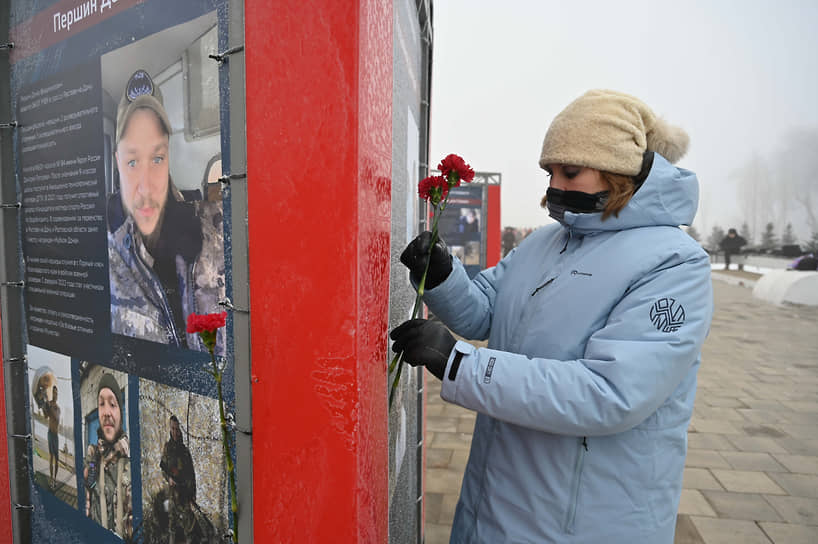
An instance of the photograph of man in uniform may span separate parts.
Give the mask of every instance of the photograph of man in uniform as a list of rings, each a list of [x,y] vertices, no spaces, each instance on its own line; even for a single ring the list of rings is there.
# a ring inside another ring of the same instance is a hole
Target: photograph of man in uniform
[[[59,439],[58,435],[59,431],[60,415],[61,411],[58,402],[58,386],[52,385],[52,401],[45,400],[43,409],[48,419],[48,435],[49,463],[49,469],[52,489],[56,487],[59,464]]]
[[[181,390],[148,379],[139,379],[139,410],[142,499],[142,533],[145,542],[172,544],[215,541],[228,530],[229,495],[223,446],[221,439],[218,402],[212,398]]]
[[[83,464],[83,475],[86,491],[85,514],[104,527],[124,539],[128,539],[132,533],[132,510],[129,438],[123,429],[123,392],[113,374],[103,371],[100,376],[96,391],[98,423],[96,443],[90,444],[87,448]]]
[[[111,303],[111,326],[114,333],[201,351],[207,351],[197,334],[186,334],[186,318],[191,313],[208,313],[219,311],[218,302],[224,298],[224,258],[221,202],[202,200],[202,195],[185,195],[174,185],[170,171],[170,137],[173,129],[164,106],[162,92],[145,70],[139,69],[130,76],[121,97],[117,111],[114,158],[119,175],[119,189],[108,197],[108,238]],[[223,354],[226,333],[221,328],[217,342],[217,353]]]
[[[194,466],[190,452],[183,440],[179,422],[176,415],[171,415],[169,422],[170,437],[164,446],[160,467],[168,486],[167,512],[169,517],[169,542],[173,543],[183,541],[192,542],[195,537],[196,529],[196,520],[193,509],[196,498],[196,482]]]

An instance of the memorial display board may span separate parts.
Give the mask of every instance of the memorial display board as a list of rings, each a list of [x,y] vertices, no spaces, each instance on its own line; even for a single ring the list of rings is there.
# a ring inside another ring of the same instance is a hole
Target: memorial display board
[[[186,333],[187,315],[221,312],[229,303],[231,279],[225,256],[230,253],[229,223],[224,220],[231,201],[218,180],[229,170],[227,86],[225,71],[208,55],[223,51],[228,41],[226,0],[86,0],[35,1],[11,0],[9,28],[14,47],[9,56],[11,108],[15,121],[13,164],[20,214],[20,254],[5,253],[4,260],[19,258],[23,279],[23,332],[27,363],[25,403],[12,409],[27,411],[30,424],[29,461],[31,541],[36,542],[221,542],[231,523],[216,383],[209,371],[211,357],[198,335]],[[223,389],[229,412],[234,401],[231,317],[217,335],[215,355],[224,369]]]

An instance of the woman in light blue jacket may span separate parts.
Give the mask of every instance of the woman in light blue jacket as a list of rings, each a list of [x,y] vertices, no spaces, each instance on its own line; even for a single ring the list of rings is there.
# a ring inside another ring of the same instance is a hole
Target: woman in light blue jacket
[[[693,407],[701,347],[710,326],[713,308],[709,258],[699,245],[678,227],[692,223],[698,200],[698,183],[694,173],[671,165],[687,151],[687,134],[661,120],[639,99],[612,91],[590,91],[573,102],[554,119],[545,138],[540,163],[551,178],[543,203],[557,223],[539,229],[500,262],[470,281],[458,259],[452,259],[442,240],[433,246],[424,300],[439,319],[464,338],[489,340],[484,349],[456,340],[436,321],[410,320],[392,331],[394,351],[403,351],[407,363],[424,365],[442,381],[442,398],[478,412],[470,454],[451,534],[452,543],[673,543],[687,442],[686,433]],[[431,235],[425,232],[408,246],[401,258],[416,283],[428,260]]]

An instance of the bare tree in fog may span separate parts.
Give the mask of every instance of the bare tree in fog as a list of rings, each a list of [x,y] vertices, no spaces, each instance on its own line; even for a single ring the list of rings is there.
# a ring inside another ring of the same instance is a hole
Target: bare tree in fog
[[[739,235],[745,239],[751,248],[755,243],[747,221],[745,220],[742,224],[739,230]]]
[[[768,205],[772,196],[771,191],[772,182],[767,164],[763,157],[754,153],[752,157],[730,174],[730,179],[736,182],[736,186],[738,201],[744,221],[749,223],[750,236],[747,240],[755,239],[760,230],[760,226],[769,220],[771,211]]]
[[[775,233],[775,226],[772,222],[766,223],[765,229],[762,233],[761,238],[760,248],[765,251],[770,251],[776,248],[778,244],[778,239]]]
[[[781,241],[782,246],[795,244],[797,242],[797,238],[794,233],[792,224],[788,222],[782,234]]]
[[[712,229],[707,241],[707,249],[712,253],[718,253],[720,250],[720,244],[722,240],[725,236],[725,232],[723,228],[717,225],[712,227]]]
[[[805,251],[815,254],[818,254],[818,231],[813,231],[811,237],[809,241],[805,243]]]
[[[781,171],[782,178],[777,185],[779,190],[783,193],[788,193],[790,205],[788,219],[797,211],[805,215],[807,229],[809,233],[818,231],[818,172],[818,128],[812,127],[791,130],[788,134],[776,157],[776,163],[782,166]]]
[[[818,153],[818,128],[792,129],[777,149],[772,150],[765,156],[756,153],[730,173],[730,180],[736,183],[737,198],[743,218],[749,225],[748,233],[742,234],[748,241],[760,239],[767,224],[772,223],[776,229],[783,229],[786,224],[793,223],[796,238],[799,231],[806,238],[809,233],[818,231]]]

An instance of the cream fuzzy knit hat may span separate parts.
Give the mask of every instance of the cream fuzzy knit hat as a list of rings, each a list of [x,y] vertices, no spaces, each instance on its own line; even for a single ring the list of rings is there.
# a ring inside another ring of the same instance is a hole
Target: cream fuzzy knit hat
[[[656,116],[648,106],[633,96],[610,90],[591,90],[569,104],[552,122],[545,137],[539,164],[542,168],[553,163],[588,167],[617,174],[633,176],[640,172],[645,151],[656,151],[671,163],[678,161],[687,151],[689,137],[683,129],[670,125]]]

